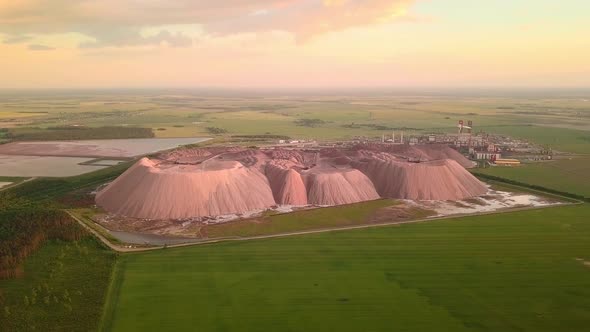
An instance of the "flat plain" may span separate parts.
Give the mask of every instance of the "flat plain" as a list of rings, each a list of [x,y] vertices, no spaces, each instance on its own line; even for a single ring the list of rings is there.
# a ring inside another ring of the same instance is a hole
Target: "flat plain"
[[[590,197],[590,156],[573,156],[573,157],[537,163],[524,164],[518,167],[494,167],[482,169],[478,169],[477,172],[496,176],[543,187],[585,196]]]
[[[340,96],[284,96],[277,94],[265,96],[239,97],[223,95],[204,95],[183,90],[168,94],[158,91],[149,93],[110,94],[105,92],[55,95],[50,97],[7,94],[0,96],[0,128],[11,130],[17,135],[22,132],[42,132],[53,128],[117,126],[126,128],[135,127],[151,128],[157,137],[202,137],[221,132],[227,135],[259,135],[263,134],[286,135],[295,139],[302,138],[328,139],[349,138],[362,135],[376,137],[396,131],[404,130],[406,134],[430,132],[455,132],[458,120],[472,120],[476,132],[481,131],[512,135],[551,145],[553,149],[587,154],[590,140],[590,103],[586,98],[563,94],[554,94],[546,96],[517,96],[500,94],[496,97],[469,95],[401,95],[397,94]]]
[[[145,253],[113,255],[90,238],[74,245],[50,241],[25,261],[25,278],[1,281],[4,300],[1,314],[11,315],[9,327],[50,325],[54,330],[95,330],[107,293],[108,275],[114,270],[101,329],[119,331],[203,330],[304,331],[435,331],[586,331],[590,317],[590,204],[410,224],[273,239],[166,249]],[[215,141],[230,141],[241,135],[258,135],[327,140],[364,136],[376,138],[403,130],[406,134],[456,132],[458,120],[473,120],[476,133],[480,131],[523,138],[568,154],[569,158],[512,168],[495,168],[480,171],[545,187],[588,196],[590,164],[590,103],[587,98],[565,95],[542,96],[408,95],[308,96],[255,96],[199,95],[186,92],[135,92],[124,93],[90,92],[34,96],[18,94],[0,94],[0,144],[20,136],[49,141],[68,131],[70,137],[78,135],[79,128],[93,128],[87,135],[133,135],[154,134],[158,137],[215,137]],[[116,177],[131,164],[125,163],[95,172],[67,178],[38,178],[1,191],[26,206],[44,204],[61,208],[84,207],[94,203],[84,193]],[[377,201],[357,206],[346,206],[336,213],[320,211],[271,216],[278,223],[247,225],[237,223],[210,227],[208,231],[219,236],[246,236],[305,228],[319,220],[327,227],[345,225],[362,220],[387,202]],[[26,308],[25,296],[37,288],[51,298]],[[0,169],[0,182],[17,182],[25,179],[4,176]],[[73,312],[63,303],[70,298]],[[57,271],[57,277],[49,278],[49,273]]]
[[[387,331],[395,330],[412,331],[442,330],[451,331],[581,331],[586,329],[590,315],[590,255],[590,205],[580,205],[485,216],[452,219],[427,223],[309,235],[297,237],[168,249],[147,253],[122,255],[118,263],[103,325],[104,330],[125,331],[132,329],[159,331],[173,328],[178,331],[206,330],[293,331],[358,330]]]

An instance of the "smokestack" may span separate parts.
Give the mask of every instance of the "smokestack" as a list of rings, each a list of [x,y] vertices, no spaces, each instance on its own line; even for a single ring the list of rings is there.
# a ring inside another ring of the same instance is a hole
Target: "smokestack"
[[[392,134],[392,143],[395,143],[395,132],[393,129]]]
[[[401,138],[400,143],[402,143],[403,145],[404,141],[404,133],[402,130],[401,134]]]
[[[382,143],[386,142],[385,141],[385,136],[383,133],[382,138]]]

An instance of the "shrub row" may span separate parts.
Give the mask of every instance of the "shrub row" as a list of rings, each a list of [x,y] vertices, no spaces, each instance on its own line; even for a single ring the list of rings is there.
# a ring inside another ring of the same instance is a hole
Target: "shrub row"
[[[23,128],[9,129],[5,137],[15,140],[72,140],[95,139],[114,139],[137,138],[153,138],[155,135],[151,128],[132,127],[112,126],[107,126],[103,127],[53,127],[45,129],[35,128]]]
[[[582,195],[570,193],[541,186],[522,182],[501,177],[487,174],[484,174],[476,172],[472,172],[472,174],[480,178],[519,186],[548,193],[553,194],[586,202],[590,202],[590,197],[586,197]]]

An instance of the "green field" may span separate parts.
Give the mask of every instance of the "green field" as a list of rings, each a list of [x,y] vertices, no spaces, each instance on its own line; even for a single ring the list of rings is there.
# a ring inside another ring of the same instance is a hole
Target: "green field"
[[[0,96],[0,129],[25,137],[40,139],[59,138],[60,133],[80,136],[113,135],[113,125],[122,131],[114,136],[137,135],[141,128],[151,129],[159,137],[194,137],[211,135],[207,128],[212,127],[226,130],[225,136],[261,134],[287,135],[294,138],[337,139],[357,136],[380,137],[394,130],[404,130],[406,134],[430,132],[455,132],[458,120],[473,120],[475,130],[526,138],[541,144],[549,144],[553,149],[571,152],[590,153],[590,105],[579,98],[565,96],[537,97],[525,96],[500,97],[461,95],[398,95],[394,93],[381,95],[319,96],[230,96],[226,95],[212,96],[180,91],[172,96],[163,91],[109,94],[89,91],[79,95],[74,94],[33,96],[28,95]],[[319,121],[317,126],[301,126],[301,120]],[[94,130],[83,130],[84,126]]]
[[[104,330],[181,331],[515,331],[586,331],[590,322],[590,267],[585,265],[590,259],[590,205],[581,205],[447,220],[435,222],[282,238],[171,249],[139,254],[127,254],[120,257],[103,325]]]
[[[128,165],[118,166],[75,177],[60,179],[37,179],[0,191],[0,263],[0,271],[12,279],[0,280],[0,331],[92,331],[98,328],[111,273],[116,257],[115,253],[106,249],[89,234],[85,234],[78,224],[61,211],[52,208],[81,203],[94,204],[92,199],[89,203],[87,191],[122,173]],[[57,239],[81,239],[80,241],[65,242]],[[0,178],[6,180],[20,180],[16,178]]]
[[[352,226],[372,223],[424,218],[433,214],[433,212],[415,207],[404,209],[402,218],[393,215],[387,208],[398,205],[395,200],[387,199],[381,199],[335,207],[321,208],[268,216],[225,223],[209,225],[201,227],[200,234],[206,234],[208,238],[239,237],[245,237],[277,234],[317,229]],[[390,215],[392,218],[381,218],[381,220],[371,220],[376,214],[381,212]]]
[[[121,331],[465,331],[588,331],[590,324],[590,204],[444,220],[274,239],[222,243],[118,255],[105,249],[90,235],[77,242],[47,241],[36,251],[28,251],[12,266],[16,279],[0,280],[0,330]],[[121,92],[91,91],[37,95],[27,93],[0,95],[0,141],[130,137],[215,137],[204,145],[217,143],[253,145],[275,142],[282,136],[328,140],[364,136],[376,138],[403,130],[406,134],[456,132],[458,120],[473,120],[474,130],[517,137],[561,151],[585,155],[511,168],[488,168],[475,171],[579,195],[590,196],[590,104],[582,98],[564,96],[511,96],[370,94],[351,96],[256,96],[202,95],[188,91],[138,91]],[[396,201],[379,200],[340,207],[305,211],[201,227],[201,234],[209,238],[254,236],[376,222],[376,214],[392,217]],[[95,203],[89,191],[121,174],[131,163],[127,163],[72,178],[38,178],[0,191],[0,209],[15,210],[81,208],[74,211],[87,224],[94,210],[88,209]],[[14,222],[4,229],[17,230],[27,223],[4,217]],[[14,242],[24,248],[36,248],[33,238],[28,244],[15,237]],[[425,210],[404,211],[414,218],[424,217]],[[11,182],[24,179],[0,177],[0,181]],[[5,250],[11,252],[11,244],[3,242]],[[18,270],[23,260],[24,276]]]
[[[517,181],[575,194],[590,197],[590,157],[572,157],[574,158],[563,159],[539,163],[525,164],[518,167],[494,167],[477,169],[477,172],[501,177]]]
[[[27,259],[24,265],[24,276],[14,279],[0,281],[0,290],[2,311],[0,313],[0,330],[5,331],[92,331],[97,330],[100,320],[113,265],[117,255],[106,249],[89,235],[79,242],[67,242],[52,240],[46,243],[42,248]]]
[[[557,128],[537,126],[491,126],[482,128],[487,132],[505,135],[529,140],[538,144],[546,145],[555,150],[577,153],[590,154],[590,131],[575,130],[571,129]]]

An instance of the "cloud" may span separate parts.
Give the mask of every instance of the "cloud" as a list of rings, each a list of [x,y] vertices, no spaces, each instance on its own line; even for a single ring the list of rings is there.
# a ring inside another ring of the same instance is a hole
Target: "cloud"
[[[14,0],[0,4],[0,32],[8,35],[9,39],[28,34],[35,35],[56,34],[74,32],[80,33],[95,39],[94,43],[85,42],[82,47],[130,46],[166,44],[175,47],[191,46],[190,37],[179,32],[174,33],[164,30],[152,36],[144,36],[140,33],[141,29],[148,27],[172,25],[200,25],[205,34],[218,35],[267,31],[285,31],[295,35],[300,40],[308,39],[320,34],[347,29],[353,27],[392,21],[406,17],[407,10],[417,0],[229,0],[207,1],[181,0],[171,1],[159,0]]]
[[[31,40],[32,38],[32,36],[26,35],[13,35],[3,40],[3,44],[18,44],[26,42]]]
[[[118,47],[129,46],[134,46],[157,45],[165,44],[172,47],[187,47],[192,45],[192,38],[189,37],[181,33],[172,33],[166,30],[160,30],[157,34],[149,36],[142,36],[139,29],[128,29],[123,28],[111,30],[106,33],[104,32],[100,33],[100,38],[93,42],[85,42],[80,44],[80,48],[96,48],[112,46]]]
[[[55,48],[44,45],[38,44],[30,44],[29,46],[28,44],[28,49],[34,51],[42,51],[55,50],[53,49]]]

